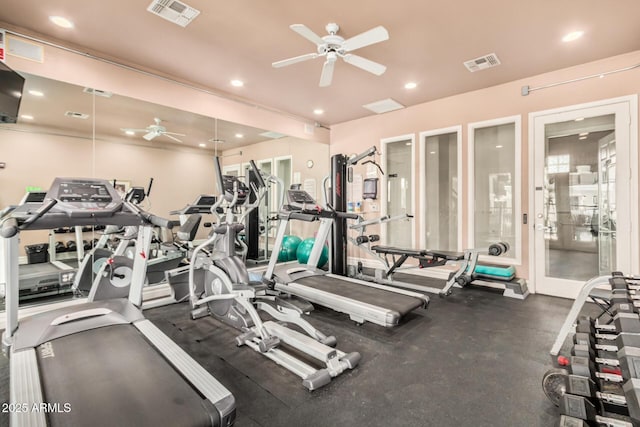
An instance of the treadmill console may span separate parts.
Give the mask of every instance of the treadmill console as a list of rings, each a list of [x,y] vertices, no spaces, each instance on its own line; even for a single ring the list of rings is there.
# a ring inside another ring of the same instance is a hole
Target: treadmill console
[[[295,209],[305,209],[306,206],[310,205],[314,208],[317,204],[316,200],[307,192],[303,190],[295,190],[291,189],[287,191],[287,198],[289,206]]]
[[[108,181],[100,179],[92,179],[84,178],[80,179],[72,178],[56,178],[46,196],[46,199],[56,199],[58,202],[51,212],[63,212],[72,217],[86,217],[111,216],[118,210],[120,210],[123,201],[114,188]]]

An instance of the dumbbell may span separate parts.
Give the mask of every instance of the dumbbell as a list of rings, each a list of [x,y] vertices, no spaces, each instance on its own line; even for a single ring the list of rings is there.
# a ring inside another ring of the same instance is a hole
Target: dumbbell
[[[565,392],[560,399],[560,413],[566,416],[595,423],[601,425],[627,427],[637,426],[640,422],[640,380],[634,379],[625,382],[620,393],[604,393],[596,391],[593,382],[588,378],[570,375],[566,377]],[[629,417],[631,422],[625,419],[604,417],[598,415],[593,400],[599,401],[602,405],[602,410],[607,412]],[[560,426],[570,426],[573,424],[562,424],[562,418]]]
[[[380,240],[380,236],[375,234],[373,235],[368,235],[370,236],[365,235],[361,235],[356,237],[356,243],[359,245],[369,242],[375,242]]]
[[[67,250],[67,248],[64,242],[60,241],[57,241],[55,245],[55,252],[57,253],[66,252]]]
[[[74,240],[70,240],[66,242],[66,247],[67,251],[76,251],[77,249],[77,244]]]
[[[84,250],[90,250],[92,247],[92,242],[88,240],[83,240],[83,246]]]
[[[621,332],[640,333],[640,318],[636,312],[632,311],[636,309],[633,304],[625,303],[614,304],[612,309],[613,319],[613,324],[597,324],[590,318],[583,318],[579,319],[576,328],[576,332],[582,332],[591,334],[595,334],[599,332],[605,332],[617,333]]]
[[[508,242],[496,242],[498,243],[491,244],[488,249],[488,254],[492,256],[499,256],[507,252],[510,248],[510,246]]]

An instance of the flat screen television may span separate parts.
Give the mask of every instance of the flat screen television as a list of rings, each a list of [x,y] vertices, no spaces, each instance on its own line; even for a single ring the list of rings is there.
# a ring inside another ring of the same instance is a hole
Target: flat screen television
[[[21,75],[14,71],[5,64],[0,61],[0,123],[16,123],[25,80]]]

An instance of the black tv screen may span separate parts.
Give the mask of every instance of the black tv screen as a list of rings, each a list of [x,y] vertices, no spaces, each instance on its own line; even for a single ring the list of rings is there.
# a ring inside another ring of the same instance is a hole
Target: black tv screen
[[[2,62],[0,60],[0,123],[16,123],[22,95],[25,79]]]

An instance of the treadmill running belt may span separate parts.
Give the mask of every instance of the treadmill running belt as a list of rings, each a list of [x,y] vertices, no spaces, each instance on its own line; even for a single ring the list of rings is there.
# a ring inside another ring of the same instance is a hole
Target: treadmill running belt
[[[203,426],[220,425],[213,405],[207,403],[168,363],[145,339],[143,335],[132,325],[115,325],[66,336],[43,344],[36,349],[42,378],[45,402],[58,405],[58,411],[48,413],[50,426]],[[64,412],[67,402],[69,411]]]
[[[327,292],[355,300],[361,301],[368,304],[386,308],[398,312],[401,317],[418,308],[423,305],[423,301],[414,297],[355,283],[345,280],[341,280],[334,277],[322,276],[310,276],[305,278],[294,280],[295,283]]]

